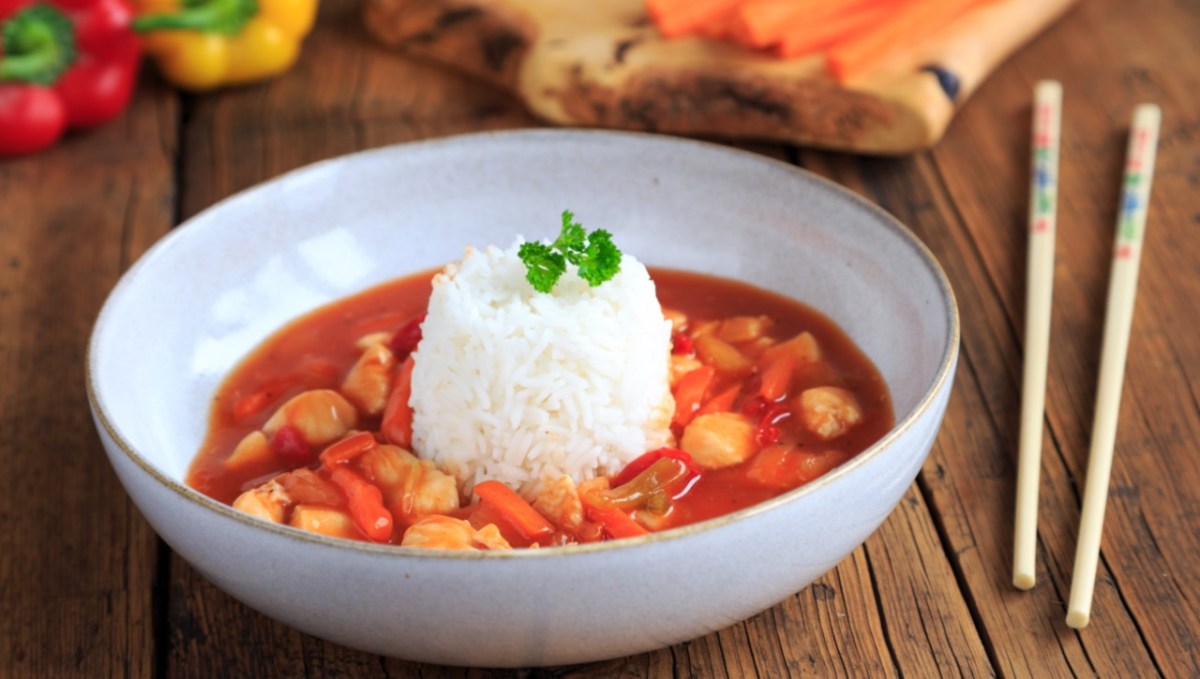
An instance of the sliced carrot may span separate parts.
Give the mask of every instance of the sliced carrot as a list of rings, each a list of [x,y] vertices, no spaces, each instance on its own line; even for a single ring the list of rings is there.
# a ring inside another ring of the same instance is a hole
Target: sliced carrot
[[[770,362],[761,375],[759,395],[769,401],[775,401],[787,394],[794,373],[796,362],[794,356],[790,353],[783,353]]]
[[[993,0],[918,0],[901,8],[891,20],[877,26],[860,35],[844,40],[831,47],[826,56],[828,69],[841,83],[852,79],[870,70],[883,58],[896,49],[910,45],[948,24],[972,8]]]
[[[352,460],[374,448],[378,444],[372,434],[364,431],[351,434],[332,444],[319,454],[319,458],[323,466],[329,469]]]
[[[392,444],[406,448],[411,448],[413,415],[409,402],[412,391],[412,376],[414,361],[410,355],[402,364],[396,378],[384,410],[381,422],[381,432],[385,440]]]
[[[530,503],[502,482],[494,480],[487,480],[474,485],[474,493],[479,496],[482,503],[488,505],[505,519],[523,537],[531,543],[555,533],[555,527],[544,517],[533,508]]]
[[[610,539],[618,539],[645,535],[650,532],[635,521],[623,511],[615,507],[590,504],[584,502],[585,515],[589,520],[597,522],[602,526],[604,534]]]
[[[386,542],[391,536],[394,523],[392,515],[384,505],[381,491],[358,474],[345,467],[340,467],[333,470],[329,479],[345,493],[349,511],[356,525],[367,538],[375,542]]]
[[[697,417],[715,412],[730,412],[741,388],[741,384],[735,384],[709,400],[695,412],[695,417]]]
[[[826,17],[819,22],[787,28],[778,44],[778,54],[785,58],[794,58],[815,52],[880,25],[897,15],[906,3],[887,1],[863,7],[855,11]]]
[[[647,10],[665,38],[674,38],[696,33],[707,25],[722,18],[738,4],[739,0],[647,0]]]
[[[711,383],[715,376],[715,369],[710,366],[702,366],[685,374],[677,383],[674,394],[676,408],[673,418],[673,424],[680,426],[685,426],[690,423],[701,404]]]

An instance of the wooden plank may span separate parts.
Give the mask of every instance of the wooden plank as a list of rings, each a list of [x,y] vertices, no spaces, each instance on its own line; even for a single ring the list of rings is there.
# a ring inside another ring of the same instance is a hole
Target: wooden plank
[[[959,121],[965,136],[979,143],[976,154],[936,153],[937,167],[978,251],[989,254],[981,263],[1014,332],[1023,325],[1024,224],[1029,92],[1036,77],[1056,77],[1065,88],[1064,140],[1053,335],[1078,340],[1052,343],[1046,454],[1058,457],[1043,463],[1042,546],[1056,594],[1049,610],[1059,616],[1071,573],[1078,520],[1076,495],[1085,473],[1112,239],[1129,118],[1136,103],[1155,100],[1171,113],[1160,147],[1149,229],[1128,366],[1102,555],[1110,572],[1099,577],[1098,589],[1120,601],[1130,625],[1094,610],[1092,625],[1079,635],[1095,663],[1101,662],[1110,648],[1145,645],[1155,669],[1172,676],[1200,673],[1200,605],[1189,595],[1200,582],[1195,563],[1200,550],[1200,519],[1192,508],[1200,503],[1200,462],[1193,453],[1200,443],[1200,409],[1194,377],[1200,376],[1200,343],[1195,332],[1178,332],[1188,322],[1181,314],[1200,294],[1200,246],[1192,234],[1198,205],[1180,198],[1195,194],[1195,169],[1200,160],[1193,140],[1200,121],[1194,102],[1200,78],[1198,61],[1177,59],[1179,54],[1195,53],[1194,38],[1200,31],[1200,17],[1113,3],[1085,3],[1067,21],[1021,55],[985,89],[999,107],[967,109]],[[1138,55],[1120,70],[1097,74],[1095,64],[1112,63],[1117,53]],[[1122,665],[1115,655],[1108,670],[1125,674],[1149,669],[1142,663]],[[1019,362],[1005,361],[1007,371],[1019,368]]]
[[[105,457],[89,416],[84,384],[84,356],[90,328],[109,289],[132,260],[171,227],[174,201],[173,169],[177,98],[159,86],[142,86],[128,112],[106,127],[67,139],[62,145],[39,155],[0,162],[0,469],[0,542],[6,553],[0,563],[0,664],[6,676],[150,676],[155,665],[152,591],[159,547],[154,535],[123,492]]]
[[[307,41],[296,69],[271,83],[192,100],[185,135],[183,217],[189,216],[227,196],[302,165],[367,148],[458,133],[529,126],[535,123],[512,98],[441,68],[407,60],[374,44],[364,31],[357,4],[344,0],[322,3],[317,28]]]

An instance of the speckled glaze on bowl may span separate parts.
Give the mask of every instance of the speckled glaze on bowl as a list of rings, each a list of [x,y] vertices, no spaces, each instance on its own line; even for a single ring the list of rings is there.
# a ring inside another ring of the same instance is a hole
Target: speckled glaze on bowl
[[[352,647],[417,661],[470,666],[529,666],[574,663],[633,654],[696,637],[756,614],[806,586],[861,544],[897,504],[931,448],[946,406],[957,356],[959,326],[953,294],[939,265],[911,233],[881,210],[802,170],[755,155],[699,142],[635,134],[554,130],[482,134],[378,149],[306,167],[219,203],[171,233],[134,265],[112,292],[95,325],[88,356],[88,392],[100,438],[127,492],[163,539],[216,585],[257,610],[309,633]],[[340,541],[253,520],[184,486],[182,480],[205,431],[210,397],[224,375],[249,349],[284,322],[315,306],[383,281],[458,258],[466,245],[509,244],[516,234],[548,236],[567,207],[591,228],[609,228],[620,246],[646,263],[737,278],[804,300],[837,321],[878,365],[892,392],[898,425],[876,445],[832,473],[797,491],[726,517],[632,540],[564,548],[478,553],[442,553]]]

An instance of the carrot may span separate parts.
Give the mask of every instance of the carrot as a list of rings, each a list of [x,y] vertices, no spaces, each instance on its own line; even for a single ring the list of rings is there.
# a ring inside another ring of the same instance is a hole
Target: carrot
[[[381,491],[358,474],[345,467],[339,467],[331,473],[330,480],[346,494],[349,511],[357,527],[373,542],[386,542],[391,536],[394,523],[392,515],[383,504]]]
[[[689,372],[682,377],[677,384],[674,393],[676,408],[673,418],[673,424],[680,426],[685,426],[692,420],[700,406],[715,375],[715,369],[711,366],[702,366]]]
[[[609,539],[617,539],[645,535],[650,532],[635,521],[627,514],[618,508],[610,506],[602,506],[584,503],[585,515],[589,520],[599,523],[602,527],[605,534]]]
[[[347,462],[373,449],[378,444],[372,434],[364,431],[352,434],[328,446],[319,456],[323,467],[331,470],[336,466]]]
[[[794,355],[790,353],[783,353],[770,363],[762,373],[759,394],[768,401],[773,401],[777,400],[786,394],[790,386],[796,364]]]
[[[794,58],[823,49],[849,37],[879,25],[896,15],[903,6],[904,2],[894,2],[884,1],[871,6],[865,6],[856,11],[826,17],[818,23],[812,23],[787,29],[778,45],[778,53],[785,58]]]
[[[806,24],[811,23],[809,17],[821,11],[822,5],[839,4],[833,0],[752,0],[740,4],[733,13],[732,28],[734,37],[744,44],[754,47],[766,47],[776,43],[780,40],[788,28],[802,22]]]
[[[381,422],[381,432],[385,440],[392,444],[407,448],[411,448],[413,415],[409,402],[412,391],[411,381],[414,362],[410,355],[401,365],[384,410]]]
[[[522,537],[531,542],[547,537],[555,532],[556,528],[523,498],[503,483],[495,480],[487,480],[474,485],[474,491],[484,505],[488,505],[505,519]]]
[[[696,411],[695,417],[715,412],[727,412],[731,411],[732,407],[741,388],[741,384],[735,384],[718,394],[708,401]]]
[[[752,0],[744,3],[734,12],[732,21],[734,34],[744,44],[753,47],[766,47],[781,43],[788,34],[815,32],[824,32],[826,26],[839,20],[864,14],[879,6],[888,5],[894,6],[907,0]],[[859,24],[866,28],[872,24]]]
[[[674,38],[696,33],[709,24],[721,19],[738,4],[739,0],[647,0],[647,10],[657,25],[661,34],[667,38]]]
[[[855,37],[844,40],[830,48],[826,56],[828,69],[841,83],[852,79],[868,71],[891,52],[897,48],[909,45],[944,26],[974,7],[990,0],[919,0],[901,7],[893,19]]]

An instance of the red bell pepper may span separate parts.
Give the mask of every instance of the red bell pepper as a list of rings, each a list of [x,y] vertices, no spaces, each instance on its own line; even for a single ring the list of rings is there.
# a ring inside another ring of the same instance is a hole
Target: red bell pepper
[[[0,0],[0,157],[39,151],[57,141],[67,130],[91,127],[110,121],[127,107],[135,84],[141,52],[139,40],[131,28],[132,10],[125,0]]]

